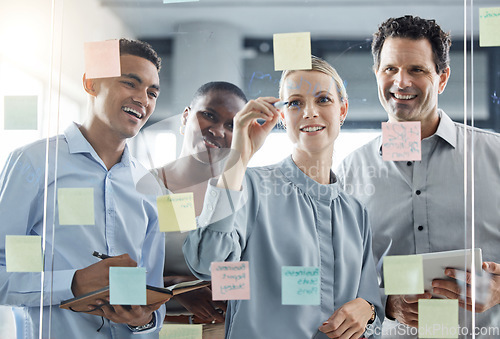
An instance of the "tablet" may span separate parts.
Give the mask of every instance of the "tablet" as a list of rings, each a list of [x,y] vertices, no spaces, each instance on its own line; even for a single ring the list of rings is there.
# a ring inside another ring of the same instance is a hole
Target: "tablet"
[[[421,254],[423,263],[424,283],[424,287],[425,291],[432,291],[432,286],[431,284],[434,279],[453,280],[444,274],[445,268],[453,268],[464,271],[471,271],[473,251],[469,249],[464,250],[458,250],[439,252]],[[480,248],[476,248],[474,251],[475,271],[479,276],[482,271],[482,252]]]

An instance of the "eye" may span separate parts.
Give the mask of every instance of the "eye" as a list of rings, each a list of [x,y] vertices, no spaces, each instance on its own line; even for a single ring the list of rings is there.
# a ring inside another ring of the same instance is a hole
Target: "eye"
[[[216,119],[215,115],[207,111],[202,111],[201,113],[204,118],[212,121],[215,121]]]
[[[227,125],[226,123],[226,128],[231,131],[233,130],[233,123],[228,123]]]
[[[151,97],[156,99],[158,97],[158,93],[156,92],[150,91],[152,92],[148,92],[149,96],[151,96]]]
[[[412,71],[415,73],[420,73],[424,72],[424,70],[420,68],[414,68]]]
[[[328,103],[333,101],[327,96],[321,96],[323,97],[319,97],[318,100],[319,103]]]
[[[297,108],[300,106],[300,101],[298,100],[291,100],[293,101],[289,101],[288,105],[287,103],[287,108],[292,108],[290,109]]]
[[[385,68],[385,72],[393,72],[398,70],[395,68],[395,67],[389,66]]]
[[[136,85],[132,82],[128,81],[121,81],[122,84],[124,84],[129,87],[134,88],[135,86]]]

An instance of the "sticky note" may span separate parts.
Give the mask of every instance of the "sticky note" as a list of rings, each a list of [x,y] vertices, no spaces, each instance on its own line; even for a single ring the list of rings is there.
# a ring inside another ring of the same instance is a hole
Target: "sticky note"
[[[4,96],[4,130],[37,130],[38,123],[37,119],[38,113],[38,96]]]
[[[459,332],[459,308],[457,299],[420,299],[418,302],[418,334],[419,338],[458,338]]]
[[[385,292],[386,295],[395,295],[418,294],[424,293],[423,264],[421,255],[409,255],[407,256],[386,256],[383,260],[383,268]]]
[[[95,225],[94,208],[94,188],[58,188],[58,201],[59,223],[61,225]]]
[[[42,246],[42,240],[41,236],[30,236],[6,235],[5,242],[6,270],[8,272],[41,272],[43,269]]]
[[[309,70],[312,68],[311,53],[311,43],[310,32],[305,32],[301,33],[293,33],[273,34],[273,46],[275,71],[286,70]]]
[[[241,262],[212,262],[211,267],[213,300],[246,300],[250,299],[250,289],[249,264],[246,260]]]
[[[187,231],[196,229],[196,223],[194,206],[193,195],[192,191],[187,193],[170,194],[157,197],[158,218],[159,218],[160,231],[165,232]]]
[[[319,267],[282,266],[282,305],[320,305],[320,272]]]
[[[492,8],[479,8],[479,43],[480,47],[485,47],[500,46],[500,7],[494,7]]]
[[[88,42],[84,43],[85,72],[87,79],[117,77],[121,75],[120,61],[119,40],[107,40],[109,41]]]
[[[191,324],[187,325],[181,324],[164,324],[159,334],[159,339],[202,339],[202,324]]]
[[[146,269],[143,267],[110,267],[109,274],[110,302],[111,305],[146,305],[147,300],[146,285]]]
[[[382,122],[382,157],[384,161],[421,161],[421,137],[420,121],[414,122],[396,122],[394,123]]]

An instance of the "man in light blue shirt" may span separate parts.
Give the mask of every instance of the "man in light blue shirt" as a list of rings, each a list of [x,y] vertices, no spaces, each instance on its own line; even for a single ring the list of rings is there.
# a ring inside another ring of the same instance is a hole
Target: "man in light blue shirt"
[[[0,232],[0,304],[22,307],[22,312],[18,312],[17,326],[24,329],[24,338],[38,337],[41,329],[43,338],[157,338],[165,313],[162,303],[147,306],[101,305],[101,317],[84,313],[76,313],[58,308],[61,301],[85,294],[109,285],[109,266],[146,267],[148,285],[163,287],[164,237],[159,231],[155,200],[136,192],[134,180],[144,169],[131,155],[125,141],[136,135],[154,111],[159,89],[160,59],[149,45],[140,41],[120,39],[121,77],[89,79],[84,75],[83,85],[89,96],[89,117],[83,125],[72,124],[63,134],[50,139],[48,150],[49,163],[47,187],[45,192],[46,141],[42,140],[23,147],[11,153],[0,177],[0,218],[2,225]],[[44,275],[37,273],[6,272],[5,245],[6,235],[44,235],[45,249]],[[60,225],[59,220],[59,202],[57,190],[63,188],[89,188],[93,190],[95,225]],[[93,250],[107,254],[113,258],[100,260],[92,256]],[[42,278],[43,282],[43,318],[40,324],[40,313]],[[44,207],[44,194],[48,201]]]
[[[500,253],[498,249],[500,242],[499,221],[500,191],[500,135],[453,122],[444,111],[438,109],[438,95],[444,91],[450,74],[449,59],[450,37],[433,21],[410,16],[392,18],[383,23],[375,34],[372,46],[380,101],[389,116],[389,122],[420,121],[422,161],[383,161],[381,136],[370,142],[348,156],[340,166],[338,173],[346,192],[352,194],[365,204],[372,225],[374,257],[378,262],[384,254],[401,255],[481,247],[483,252],[483,270],[491,274],[490,297],[475,304],[475,314],[471,313],[472,301],[463,299],[459,286],[455,281],[434,280],[432,292],[451,299],[459,299],[460,334],[469,338],[474,330],[478,338],[498,338],[500,334]],[[389,330],[384,322],[386,337],[400,338],[404,334],[417,334],[416,329],[401,324],[417,327],[418,321],[418,299],[432,297],[428,293],[418,296],[405,296],[391,295],[386,300],[386,316],[401,323]],[[445,270],[449,278],[455,278],[454,270]],[[471,243],[473,229],[475,234],[475,244]],[[476,321],[475,328],[471,328],[474,316]],[[463,184],[467,176],[467,187]]]

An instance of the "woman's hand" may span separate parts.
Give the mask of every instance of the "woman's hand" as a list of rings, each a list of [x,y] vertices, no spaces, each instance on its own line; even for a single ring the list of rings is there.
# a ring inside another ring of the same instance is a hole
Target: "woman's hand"
[[[241,111],[236,114],[233,125],[233,136],[231,148],[237,150],[240,154],[241,159],[245,168],[251,158],[263,144],[265,139],[279,119],[279,111],[272,105],[280,99],[272,97],[262,97],[255,100],[250,100]],[[262,126],[256,119],[264,119]]]
[[[334,314],[326,321],[322,325],[319,330],[324,333],[330,338],[348,339],[352,338],[356,339],[362,336],[368,323],[372,315],[371,305],[365,300],[361,298],[356,299],[346,303],[334,312]]]

